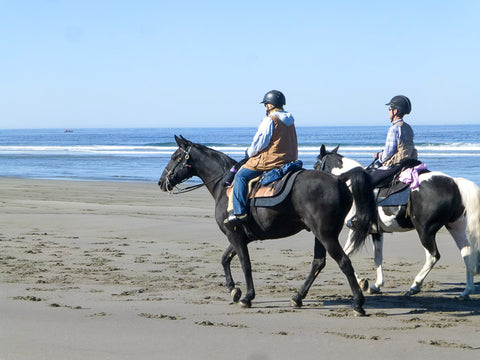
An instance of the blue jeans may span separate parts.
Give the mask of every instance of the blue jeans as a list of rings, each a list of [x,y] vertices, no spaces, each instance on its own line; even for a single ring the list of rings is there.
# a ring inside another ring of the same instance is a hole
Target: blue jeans
[[[243,167],[242,166],[235,176],[233,184],[233,211],[235,215],[242,215],[247,213],[248,191],[248,182],[253,179],[261,175],[263,171],[250,170]]]

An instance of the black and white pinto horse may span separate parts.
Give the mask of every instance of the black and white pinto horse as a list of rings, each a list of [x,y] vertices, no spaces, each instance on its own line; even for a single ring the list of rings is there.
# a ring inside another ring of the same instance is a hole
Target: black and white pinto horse
[[[159,181],[160,190],[171,192],[179,183],[197,175],[203,182],[215,201],[215,218],[220,229],[231,243],[221,258],[226,278],[226,285],[235,302],[240,301],[241,291],[237,288],[231,274],[230,261],[237,254],[245,277],[247,291],[245,297],[239,302],[242,307],[250,307],[255,294],[252,276],[252,269],[247,244],[254,240],[275,239],[291,236],[305,229],[312,232],[315,236],[314,255],[311,271],[302,287],[292,300],[292,306],[300,306],[314,280],[325,265],[326,251],[334,259],[347,278],[354,300],[354,310],[357,315],[364,315],[364,297],[355,276],[354,270],[349,259],[341,247],[338,237],[342,229],[344,220],[355,199],[364,231],[357,231],[352,236],[353,248],[359,248],[364,242],[371,224],[376,221],[376,210],[371,184],[368,178],[359,173],[350,180],[360,187],[359,196],[352,195],[345,183],[332,175],[312,170],[305,170],[297,176],[290,194],[281,204],[271,208],[257,207],[252,209],[248,226],[258,239],[249,238],[244,228],[223,223],[227,213],[228,199],[222,178],[237,161],[218,151],[189,141],[182,137],[174,136],[179,148],[174,152]],[[361,179],[368,179],[365,184]]]
[[[426,277],[440,258],[435,238],[438,231],[444,226],[452,236],[463,258],[466,268],[466,286],[459,299],[468,299],[475,289],[474,274],[479,273],[480,259],[478,246],[480,239],[480,188],[471,181],[461,178],[454,178],[439,172],[429,172],[419,175],[419,187],[410,191],[409,206],[378,206],[379,231],[371,233],[374,246],[374,258],[377,275],[376,282],[370,288],[370,293],[379,293],[384,281],[382,265],[383,257],[383,232],[405,232],[415,229],[425,250],[426,256],[425,264],[415,278],[412,285],[405,295],[409,296],[419,293]],[[338,176],[359,167],[363,168],[361,164],[337,153],[338,145],[333,151],[327,152],[323,144],[315,166],[315,170],[327,172]],[[351,232],[343,249],[348,254],[352,253],[351,240]],[[347,219],[355,213],[354,205]],[[364,279],[358,279],[362,287]]]

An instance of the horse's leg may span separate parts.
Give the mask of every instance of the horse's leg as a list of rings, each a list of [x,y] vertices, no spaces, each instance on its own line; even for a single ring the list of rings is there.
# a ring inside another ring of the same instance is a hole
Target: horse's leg
[[[354,247],[353,240],[353,230],[350,229],[348,232],[347,239],[345,244],[343,247],[344,252],[348,255],[350,255],[353,251],[354,250],[353,245]]]
[[[291,300],[291,306],[296,307],[302,307],[302,301],[306,296],[311,286],[318,275],[325,266],[326,262],[326,250],[324,246],[315,238],[314,249],[314,256],[310,273],[301,288],[297,293]]]
[[[230,293],[234,302],[237,303],[242,295],[241,290],[237,287],[235,287],[235,283],[232,276],[231,271],[231,261],[236,254],[236,252],[233,246],[229,245],[222,257],[222,265],[224,269],[226,280],[226,286]]]
[[[240,305],[247,308],[251,307],[251,302],[255,297],[255,293],[253,281],[251,263],[248,249],[247,244],[248,244],[248,240],[242,231],[236,231],[229,234],[228,238],[235,252],[236,252],[242,267],[244,274],[247,290],[247,291],[243,299],[240,300]]]
[[[426,260],[424,265],[420,272],[416,276],[409,290],[404,295],[408,297],[416,294],[420,292],[423,282],[426,277],[440,258],[440,254],[439,254],[435,239],[435,236],[440,227],[436,226],[434,228],[428,229],[421,228],[417,228],[418,233],[422,244],[425,249]]]
[[[376,268],[376,282],[370,287],[369,292],[372,294],[377,294],[381,292],[381,288],[384,284],[383,265],[382,267],[383,261],[383,233],[376,233],[371,235],[374,249],[374,260]]]
[[[364,297],[359,285],[355,276],[354,270],[350,260],[343,250],[337,238],[328,238],[324,237],[322,240],[322,244],[326,247],[327,251],[332,258],[336,261],[339,267],[346,276],[353,294],[354,302],[354,310],[356,315],[363,316],[366,314],[363,308],[364,302]]]
[[[343,245],[343,250],[349,258],[354,249],[353,236],[353,230],[350,229],[348,233],[347,240],[344,246]],[[368,279],[360,277],[356,272],[355,276],[359,285],[362,290],[362,291],[366,291],[368,288],[369,284]]]
[[[370,294],[377,294],[381,293],[381,288],[384,284],[383,265],[382,267],[383,259],[383,233],[375,233],[371,234],[374,250],[374,260],[376,268],[376,280],[375,284],[371,285],[369,289],[368,279],[360,277],[355,273],[355,275],[359,284],[360,288],[365,292],[368,288]],[[343,248],[347,256],[351,257],[350,256],[353,250],[353,243],[350,239],[354,231],[350,230],[348,236],[347,241]]]
[[[472,249],[469,241],[466,234],[466,218],[463,216],[456,221],[447,225],[447,229],[454,239],[458,248],[460,251],[466,267],[466,287],[460,296],[460,299],[469,299],[469,295],[473,293],[475,288],[474,279],[474,275],[476,268],[476,264],[474,264],[475,255],[472,258]]]

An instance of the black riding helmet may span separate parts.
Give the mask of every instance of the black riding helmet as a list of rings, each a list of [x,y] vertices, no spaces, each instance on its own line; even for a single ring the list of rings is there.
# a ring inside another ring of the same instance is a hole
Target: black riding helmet
[[[392,98],[389,103],[385,105],[392,107],[390,108],[396,109],[401,113],[406,115],[410,113],[412,108],[410,100],[406,96],[402,95],[397,95]]]
[[[262,102],[260,103],[267,104],[272,104],[274,107],[279,108],[283,108],[284,105],[286,105],[286,101],[285,97],[283,93],[277,90],[272,90],[268,92],[267,92],[264,97]]]

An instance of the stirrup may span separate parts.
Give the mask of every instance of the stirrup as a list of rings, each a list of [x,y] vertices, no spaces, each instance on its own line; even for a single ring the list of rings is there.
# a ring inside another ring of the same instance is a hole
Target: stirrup
[[[225,224],[238,225],[244,223],[246,223],[248,219],[248,214],[234,215],[236,214],[230,213],[226,219],[224,221]]]

